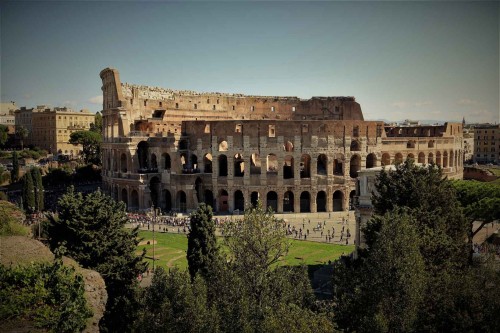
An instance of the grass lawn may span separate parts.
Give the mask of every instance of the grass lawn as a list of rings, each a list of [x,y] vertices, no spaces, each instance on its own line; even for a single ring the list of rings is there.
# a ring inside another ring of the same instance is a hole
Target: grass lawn
[[[340,257],[342,253],[347,254],[351,253],[354,249],[354,245],[347,245],[349,246],[306,241],[291,240],[291,246],[288,254],[282,262],[281,265],[299,265],[303,263],[306,265],[318,265]],[[181,269],[187,269],[187,263],[186,255],[187,247],[187,237],[185,234],[165,233],[155,232],[156,243],[155,247],[156,265],[163,267],[177,267]],[[138,255],[146,248],[146,256],[150,258],[146,260],[152,265],[152,259],[153,245],[142,244],[138,246]],[[143,243],[149,240],[152,241],[152,232],[148,231],[140,231],[139,236],[144,239]]]

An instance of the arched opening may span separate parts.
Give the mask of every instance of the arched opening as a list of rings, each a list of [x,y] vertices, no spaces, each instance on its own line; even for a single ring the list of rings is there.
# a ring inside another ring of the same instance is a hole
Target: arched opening
[[[250,174],[261,174],[261,163],[259,154],[255,153],[254,152],[251,156],[250,165]]]
[[[130,208],[137,209],[139,208],[139,199],[138,192],[135,190],[134,189],[131,193],[131,203]]]
[[[390,155],[388,153],[384,153],[382,156],[382,162],[381,160],[382,166],[387,166],[391,164],[390,161]]]
[[[166,190],[163,190],[164,207],[163,205],[163,207],[166,212],[170,212],[172,209],[172,202],[171,195],[170,191]]]
[[[204,165],[204,173],[212,173],[212,156],[210,153],[206,153],[203,159]]]
[[[443,160],[442,164],[443,168],[447,168],[448,166],[448,155],[447,151],[444,151],[443,154]]]
[[[118,170],[118,165],[117,161],[118,162],[115,158],[115,154],[113,154],[113,163],[112,161],[113,167],[113,171],[117,172]]]
[[[294,178],[294,160],[292,156],[288,155],[286,156],[285,156],[283,168],[283,178],[285,179],[289,179]]]
[[[243,177],[244,175],[244,162],[243,158],[241,154],[237,153],[234,157],[234,177]]]
[[[441,166],[441,153],[438,151],[436,154],[436,164],[439,166]]]
[[[259,200],[259,193],[257,192],[252,192],[251,195],[251,203],[252,207],[256,208]]]
[[[234,192],[234,208],[235,210],[244,211],[245,207],[244,202],[244,197],[242,191],[238,190]]]
[[[429,153],[428,158],[428,164],[433,164],[434,162],[434,160],[433,153]]]
[[[428,148],[434,148],[434,145],[435,141],[434,140],[430,140],[428,143]]]
[[[118,198],[119,190],[116,186],[113,191],[113,198],[118,201]]]
[[[228,173],[228,170],[227,159],[226,155],[220,155],[218,159],[219,165],[219,176],[222,177],[226,177]]]
[[[320,175],[327,175],[327,156],[324,154],[320,154],[317,159],[317,174]]]
[[[218,194],[218,200],[217,198],[218,204],[218,211],[221,212],[225,212],[229,211],[229,206],[228,199],[229,201],[228,192],[225,190],[220,190]]]
[[[305,154],[301,156],[300,169],[300,178],[310,178],[310,168],[311,158],[309,155]]]
[[[185,169],[186,171],[188,167],[187,162],[188,164],[188,157],[186,152],[184,152],[180,154],[180,158],[181,168],[184,172]]]
[[[403,157],[401,153],[396,153],[394,161],[394,164],[401,164],[403,161]]]
[[[185,139],[181,139],[180,141],[179,139],[178,145],[178,149],[181,150],[188,150],[188,141]]]
[[[326,193],[323,191],[321,191],[317,193],[316,201],[317,211],[318,212],[326,212]]]
[[[311,211],[310,206],[310,193],[306,191],[305,191],[301,193],[300,198],[300,212],[309,212]]]
[[[284,150],[287,152],[293,152],[294,147],[292,143],[289,141],[287,141],[284,145]]]
[[[334,162],[334,169],[333,171],[334,175],[342,176],[344,174],[343,169],[343,156],[340,157],[335,159]]]
[[[181,190],[177,192],[177,207],[178,207],[180,212],[186,212],[187,210],[187,197],[185,192]]]
[[[198,177],[195,182],[195,188],[196,196],[198,203],[200,203],[204,202],[204,196],[203,183],[202,179]]]
[[[294,212],[294,195],[292,191],[288,191],[284,193],[283,202],[283,211],[286,212]]]
[[[158,169],[157,159],[156,154],[152,153],[154,154],[151,154],[151,168],[153,171],[157,171]]]
[[[198,169],[198,163],[197,156],[194,154],[192,154],[190,155],[191,167],[194,171]]]
[[[128,206],[128,194],[127,189],[123,188],[121,194],[121,200],[125,203],[126,207],[127,210]]]
[[[140,141],[137,147],[137,151],[139,166],[140,171],[146,171],[149,167],[148,160],[148,156],[149,144],[145,141]]]
[[[151,201],[154,206],[155,207],[159,207],[158,203],[159,205],[158,199],[159,201],[160,187],[161,183],[159,178],[157,177],[153,177],[150,181],[149,188],[150,186],[150,189]]]
[[[420,152],[418,156],[418,163],[423,164],[425,163],[425,154],[422,152]]]
[[[407,155],[407,159],[411,159],[411,160],[415,161],[415,157],[414,154],[411,153]]]
[[[278,163],[276,155],[272,154],[268,154],[267,157],[267,172],[270,173],[277,173],[278,171]]]
[[[454,158],[454,152],[452,151],[450,151],[449,166],[452,167],[456,166],[456,160]]]
[[[277,210],[278,196],[276,192],[272,191],[271,191],[267,193],[267,204],[266,206],[268,210],[270,207],[273,212],[277,212]]]
[[[350,164],[350,176],[351,178],[355,178],[358,176],[358,172],[361,168],[361,159],[359,155],[355,155],[351,157]]]
[[[366,168],[372,168],[376,166],[377,159],[375,154],[373,153],[371,153],[367,156],[366,161]]]
[[[121,172],[126,173],[127,171],[127,157],[125,153],[122,153],[120,159],[120,166]]]
[[[355,190],[352,190],[349,195],[349,210],[353,210],[355,209],[354,200],[356,192]]]
[[[362,150],[360,148],[360,144],[357,140],[353,140],[351,143],[350,148],[351,151],[358,151]]]
[[[227,151],[228,149],[228,145],[227,141],[222,140],[222,141],[219,142],[219,151]]]
[[[207,190],[204,191],[204,194],[205,204],[213,208],[214,210],[214,196],[212,191],[207,189]]]
[[[415,141],[413,140],[409,140],[407,143],[407,149],[415,148]]]
[[[168,153],[164,153],[163,155],[162,153],[162,163],[164,170],[170,170],[171,168],[171,159],[169,154]]]
[[[343,192],[339,191],[335,191],[333,195],[333,211],[343,211],[343,207],[344,197]]]

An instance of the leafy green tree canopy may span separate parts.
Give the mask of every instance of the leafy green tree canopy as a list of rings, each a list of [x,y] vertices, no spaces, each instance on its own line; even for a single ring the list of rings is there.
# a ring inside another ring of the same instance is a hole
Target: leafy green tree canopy
[[[8,139],[8,127],[4,125],[0,124],[0,147],[3,147],[6,143]]]
[[[72,133],[71,133],[69,142],[72,144],[77,145],[79,144],[82,145],[82,151],[84,162],[89,163],[100,164],[100,147],[102,140],[101,134],[93,131],[77,131]]]

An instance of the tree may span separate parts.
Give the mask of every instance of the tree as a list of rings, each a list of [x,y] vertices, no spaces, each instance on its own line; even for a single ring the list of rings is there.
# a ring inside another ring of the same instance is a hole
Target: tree
[[[335,298],[335,302],[341,305],[335,312],[341,326],[363,332],[410,332],[414,330],[426,285],[426,276],[424,262],[419,249],[419,239],[417,235],[414,218],[408,215],[401,208],[380,217],[381,228],[377,239],[360,269],[356,270],[348,269],[343,270],[344,274],[336,274],[334,282],[337,287]],[[336,268],[342,269],[339,263]],[[345,294],[346,289],[351,292]]]
[[[16,135],[20,141],[21,145],[21,150],[24,150],[24,141],[28,136],[29,132],[28,129],[23,126],[16,126]]]
[[[99,165],[100,163],[100,145],[102,141],[101,134],[93,131],[78,131],[71,133],[69,143],[76,145],[82,145],[82,153],[85,163],[91,163]]]
[[[19,162],[17,152],[13,151],[12,154],[12,161],[13,167],[11,171],[11,182],[13,183],[18,181],[19,179]]]
[[[102,116],[100,112],[97,112],[95,115],[94,119],[94,123],[91,123],[90,126],[90,131],[92,131],[101,134],[102,132]]]
[[[8,127],[4,125],[0,124],[0,147],[3,147],[6,143],[8,139]]]
[[[32,176],[34,185],[35,193],[35,210],[39,212],[43,211],[44,209],[44,190],[41,173],[40,174],[40,169],[36,167],[35,167],[30,170]]]
[[[187,257],[189,270],[192,280],[199,273],[206,277],[209,272],[210,266],[213,262],[218,251],[217,241],[215,234],[215,224],[212,218],[212,210],[210,206],[203,204],[201,204],[197,211],[190,216],[190,231],[188,235],[188,244]]]
[[[452,182],[453,185],[457,193],[457,198],[464,209],[464,213],[467,217],[469,230],[468,234],[468,238],[470,249],[470,260],[472,260],[472,248],[473,238],[486,224],[500,220],[500,186],[496,184],[473,181],[458,180]],[[480,222],[479,228],[478,226],[476,230],[473,230],[473,225],[475,221]]]
[[[284,222],[275,218],[271,211],[264,211],[260,204],[256,207],[246,211],[243,219],[229,222],[224,224],[223,229],[225,237],[225,243],[229,249],[231,254],[230,260],[235,271],[242,276],[246,276],[248,287],[252,292],[257,304],[262,305],[265,297],[265,292],[269,282],[271,267],[279,262],[288,251],[290,243],[286,237],[286,231],[284,227]]]
[[[413,217],[421,240],[420,245],[421,252],[427,267],[437,270],[450,266],[459,267],[467,264],[467,244],[463,241],[467,238],[468,228],[467,223],[461,209],[451,182],[443,177],[442,170],[436,166],[419,167],[412,160],[408,160],[401,164],[397,165],[394,171],[382,170],[376,179],[375,190],[372,196],[372,200],[375,215],[382,216],[398,207],[407,207],[407,213]],[[368,248],[374,243],[380,228],[379,219],[371,219],[364,232]]]
[[[36,209],[35,190],[32,176],[30,172],[26,172],[26,173],[22,178],[22,197],[23,207],[25,211],[29,213],[33,213]]]
[[[85,196],[81,193],[76,193],[73,187],[70,187],[67,193],[58,200],[58,215],[50,215],[47,229],[49,245],[53,250],[62,246],[66,249],[66,254],[76,260],[85,268],[93,269],[99,272],[105,281],[108,294],[108,300],[105,313],[100,325],[101,330],[115,332],[127,332],[131,330],[138,304],[135,297],[137,281],[137,276],[145,270],[144,253],[140,256],[135,254],[138,243],[138,229],[128,230],[123,227],[128,220],[123,202],[118,202],[98,191],[89,194]]]

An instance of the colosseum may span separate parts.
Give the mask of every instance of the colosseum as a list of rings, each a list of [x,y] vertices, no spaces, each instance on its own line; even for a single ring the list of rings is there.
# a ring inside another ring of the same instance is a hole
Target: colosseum
[[[203,93],[121,83],[118,70],[107,68],[101,71],[103,99],[103,186],[115,199],[124,201],[130,211],[146,210],[153,205],[167,212],[190,212],[203,202],[212,206],[215,212],[223,213],[240,211],[259,202],[279,213],[347,211],[353,209],[358,171],[398,163],[409,157],[422,164],[433,162],[441,166],[448,178],[461,178],[463,173],[463,135],[461,123],[447,123],[437,126],[387,126],[381,121],[365,121],[360,106],[353,97],[313,97],[307,100],[294,97],[258,96],[223,93]]]

